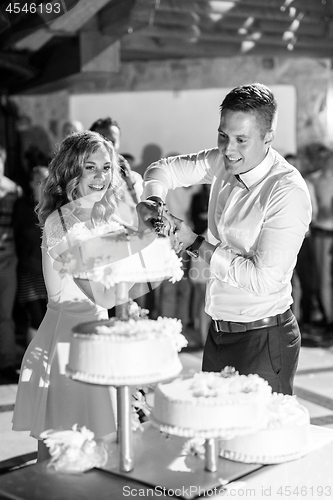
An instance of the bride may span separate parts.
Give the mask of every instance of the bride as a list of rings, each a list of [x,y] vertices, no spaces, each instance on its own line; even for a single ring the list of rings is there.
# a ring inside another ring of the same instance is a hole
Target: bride
[[[49,168],[49,175],[41,184],[41,199],[37,208],[38,218],[43,229],[42,250],[43,272],[48,294],[47,311],[37,333],[29,345],[23,358],[13,418],[13,431],[30,431],[30,435],[38,440],[38,461],[47,458],[46,449],[39,435],[47,429],[71,429],[74,424],[83,425],[94,432],[96,438],[101,437],[116,430],[116,394],[113,388],[76,382],[66,376],[65,369],[68,359],[71,329],[79,323],[109,318],[107,310],[115,305],[115,293],[113,288],[106,289],[102,284],[74,278],[67,274],[61,274],[58,257],[66,248],[68,231],[74,224],[85,222],[88,227],[97,219],[109,220],[115,211],[121,192],[121,177],[116,155],[111,142],[94,132],[88,131],[70,135],[62,142],[59,150],[51,162]]]

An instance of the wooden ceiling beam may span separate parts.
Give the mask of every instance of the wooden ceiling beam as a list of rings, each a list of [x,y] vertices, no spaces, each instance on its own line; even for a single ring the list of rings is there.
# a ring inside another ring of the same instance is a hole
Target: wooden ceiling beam
[[[266,3],[263,2],[256,7],[251,8],[244,4],[235,7],[221,14],[221,19],[242,18],[253,17],[260,20],[271,20],[291,23],[299,15],[303,14],[302,22],[313,24],[324,21],[323,10],[317,11],[319,15],[315,15],[304,8],[298,11],[295,16],[288,15],[288,12],[283,12],[279,10],[274,10],[267,7]],[[165,14],[181,15],[185,13],[193,12],[200,16],[209,17],[210,14],[218,14],[220,10],[213,8],[208,10],[197,6],[195,3],[192,7],[188,7],[184,9],[178,6],[176,7],[164,7],[162,6],[155,11],[155,18],[157,19]],[[142,11],[138,11],[135,16],[141,16]]]
[[[123,62],[134,62],[140,60],[145,61],[167,59],[192,58],[207,58],[230,57],[249,55],[287,57],[289,58],[298,57],[329,58],[333,57],[331,48],[319,49],[314,46],[309,49],[295,46],[294,51],[289,51],[286,47],[267,45],[255,45],[250,51],[242,52],[239,41],[229,41],[227,44],[210,42],[200,42],[195,44],[187,43],[180,44],[178,40],[164,40],[160,43],[150,41],[138,34],[135,34],[130,37],[125,37],[121,44],[121,58]]]
[[[244,18],[240,17],[231,17],[214,23],[208,19],[206,21],[202,19],[196,24],[200,29],[218,32],[226,28],[237,30],[243,27],[244,23]],[[254,31],[261,30],[270,33],[283,33],[291,28],[292,21],[288,20],[265,20],[256,18],[252,26],[256,30]],[[328,30],[328,24],[324,22],[316,23],[305,23],[301,21],[298,28],[295,33],[311,36],[321,37],[325,36]],[[185,28],[197,23],[192,22],[187,18],[176,16],[174,18],[160,16],[156,16],[153,24],[154,26],[163,28],[170,27],[170,28],[183,26]],[[144,22],[142,18],[140,25],[144,27]]]
[[[254,38],[249,35],[245,35],[243,36],[235,32],[225,30],[223,33],[202,33],[196,38],[201,42],[226,43],[241,43],[245,41],[253,41],[259,45],[265,44],[280,47],[287,46],[288,42],[282,38],[282,36],[267,35],[265,34],[258,38]],[[140,34],[150,38],[163,39],[175,39],[189,41],[193,40],[193,34],[191,31],[181,30],[164,30],[153,26],[140,30]],[[298,47],[308,48],[311,49],[315,43],[317,49],[330,49],[333,56],[333,47],[332,42],[328,39],[317,39],[314,44],[314,38],[304,36],[298,37],[296,34],[297,41],[296,43]]]
[[[117,34],[123,35],[128,29],[131,25],[131,16],[132,12],[135,8],[135,0],[112,0],[99,12],[98,17],[98,22],[99,28],[102,33],[106,33],[110,34],[110,32]]]
[[[75,7],[70,10],[63,15],[48,23],[43,27],[22,38],[15,43],[15,49],[22,50],[36,51],[40,49],[55,36],[57,36],[58,31],[65,32],[72,34],[75,33],[86,23],[103,7],[111,0],[94,0],[92,3],[91,0],[80,0]]]
[[[280,34],[291,29],[291,23],[287,23],[272,21],[260,21],[253,24],[252,31],[260,31],[268,33],[278,33]],[[301,35],[317,37],[325,37],[328,30],[326,25],[322,24],[308,24],[300,23],[300,24],[297,30],[295,30],[295,35]],[[222,31],[226,28],[230,29],[237,30],[242,28],[242,23],[233,21],[228,19],[215,25],[214,32],[218,32]]]
[[[221,12],[222,11],[230,7],[230,4],[234,4],[233,9],[246,6],[248,8],[263,8],[263,4],[268,9],[280,10],[282,12],[288,12],[290,8],[294,8],[299,11],[305,11],[322,15],[324,6],[327,14],[332,13],[333,9],[330,1],[328,0],[325,6],[320,0],[293,0],[290,4],[289,1],[283,11],[285,1],[281,0],[266,0],[263,2],[260,0],[194,0],[182,0],[176,3],[181,3],[183,8],[200,8],[205,9],[214,7],[215,11],[220,7]],[[177,2],[166,0],[161,0],[161,9],[169,5],[173,5]]]

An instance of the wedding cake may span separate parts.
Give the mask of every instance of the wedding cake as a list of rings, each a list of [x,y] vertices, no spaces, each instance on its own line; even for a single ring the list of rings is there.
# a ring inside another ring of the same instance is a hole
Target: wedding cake
[[[171,382],[158,384],[155,390],[154,406],[151,418],[154,425],[164,432],[185,437],[196,437],[209,438],[247,434],[263,426],[265,422],[265,409],[267,401],[271,394],[271,388],[265,380],[256,375],[241,375],[232,368],[226,367],[221,373],[207,372],[201,372],[189,377],[181,377]]]
[[[235,436],[233,439],[220,441],[220,455],[225,458],[240,462],[253,463],[272,464],[279,463],[299,458],[304,455],[307,451],[309,443],[310,421],[308,410],[298,402],[295,396],[273,393],[267,407],[268,418],[266,427],[253,434],[239,437]]]
[[[180,333],[182,328],[180,320],[170,318],[158,318],[157,320],[129,318],[126,322],[112,317],[112,319],[83,323],[78,325],[74,328],[71,340],[69,359],[66,370],[69,376],[76,380],[95,384],[110,385],[144,385],[172,378],[178,375],[182,369],[178,354],[182,347],[188,345],[185,337]]]
[[[129,299],[127,283],[142,283],[161,280],[168,278],[172,281],[179,281],[183,274],[181,261],[173,249],[169,237],[160,237],[153,231],[138,232],[123,226],[114,220],[90,228],[84,223],[76,223],[66,234],[68,246],[61,256],[62,272],[77,277],[101,283],[107,288],[115,286],[117,305],[123,304],[121,317],[79,324],[73,330],[70,346],[69,360],[66,369],[68,375],[75,380],[96,384],[121,386],[150,384],[177,376],[183,370],[177,353],[188,343],[181,333],[181,321],[171,318],[148,319],[128,310]]]
[[[67,249],[61,254],[60,259],[62,264],[61,273],[69,274],[77,278],[87,279],[100,283],[109,288],[119,283],[143,283],[161,281],[167,278],[172,282],[179,281],[183,275],[181,260],[172,248],[169,237],[160,237],[153,231],[148,230],[143,233],[124,227],[116,221],[112,221],[89,229],[85,223],[77,223],[66,232],[67,244]]]

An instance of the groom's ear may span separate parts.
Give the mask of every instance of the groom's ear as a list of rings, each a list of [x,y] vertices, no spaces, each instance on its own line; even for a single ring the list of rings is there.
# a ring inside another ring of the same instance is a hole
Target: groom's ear
[[[264,143],[268,146],[270,146],[272,143],[275,137],[275,132],[274,130],[270,130],[265,134]]]

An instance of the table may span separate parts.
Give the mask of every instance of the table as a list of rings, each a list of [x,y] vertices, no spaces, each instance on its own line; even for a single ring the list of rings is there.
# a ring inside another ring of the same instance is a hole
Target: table
[[[47,467],[47,462],[32,465],[4,474],[0,476],[0,500],[93,500],[116,500],[137,497],[153,499],[174,498],[173,492],[153,488],[131,478],[96,469],[77,475],[60,474]],[[221,486],[214,491],[209,492],[209,497],[221,498],[228,497],[256,500],[263,498],[270,500],[333,499],[333,476],[332,472],[333,458],[333,430],[311,426],[318,438],[318,447],[301,459],[277,465],[264,466],[225,486]]]

